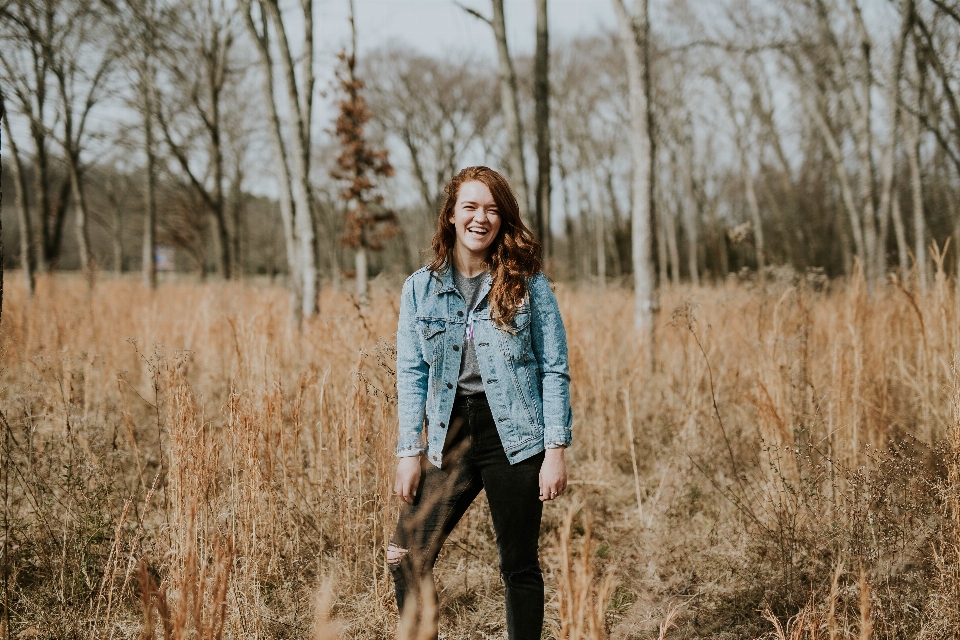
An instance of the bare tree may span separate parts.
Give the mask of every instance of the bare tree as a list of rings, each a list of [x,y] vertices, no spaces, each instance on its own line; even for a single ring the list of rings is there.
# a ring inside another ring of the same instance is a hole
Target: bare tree
[[[30,0],[15,0],[0,7],[0,36],[4,45],[0,48],[0,68],[3,74],[3,82],[9,90],[8,99],[14,103],[13,109],[9,102],[7,108],[24,116],[28,120],[30,138],[33,144],[32,165],[39,235],[37,257],[37,271],[44,273],[57,265],[71,187],[69,178],[63,180],[51,198],[50,188],[53,181],[50,160],[49,141],[59,118],[59,110],[50,106],[51,74],[51,55],[58,32],[56,21],[57,3],[52,0],[37,3]]]
[[[2,87],[0,87],[0,117],[6,137],[12,161],[11,165],[16,192],[16,201],[20,239],[20,263],[25,289],[29,297],[33,296],[35,287],[32,225],[27,190],[28,189],[22,159],[10,126],[9,119],[6,113],[4,96]],[[0,270],[2,270],[2,255],[0,255]],[[0,288],[2,288],[2,276],[0,276]]]
[[[226,210],[223,115],[225,109],[224,92],[230,71],[228,61],[234,41],[233,12],[221,1],[197,4],[187,3],[180,12],[181,22],[177,26],[177,42],[168,43],[165,67],[172,76],[171,91],[183,97],[182,103],[172,107],[169,114],[162,108],[157,109],[156,116],[166,142],[183,173],[206,205],[212,219],[218,272],[229,280],[233,263]],[[191,141],[205,138],[205,143],[197,148]],[[176,121],[186,119],[178,131]],[[200,133],[195,130],[194,121],[199,123]],[[172,96],[161,102],[173,103]]]
[[[55,78],[61,102],[60,109],[63,116],[63,129],[61,142],[67,164],[73,202],[81,271],[88,271],[93,267],[88,230],[89,213],[84,187],[85,166],[81,157],[89,131],[87,127],[90,113],[101,99],[110,72],[117,58],[117,51],[99,12],[91,0],[74,0],[61,3],[57,21],[60,31],[56,40],[48,45],[47,54],[50,58],[50,68]]]
[[[921,15],[920,10],[914,13],[914,42],[915,54],[922,70],[918,72],[921,100],[917,114],[925,129],[932,133],[938,144],[939,153],[945,155],[953,165],[956,172],[960,177],[960,97],[956,88],[960,76],[957,71],[957,64],[960,57],[960,11],[953,5],[935,0],[932,15]],[[960,213],[957,209],[956,198],[952,189],[947,188],[944,194],[954,221],[953,240],[960,243]],[[919,169],[914,182],[914,217],[916,226],[922,224],[922,195],[919,185]],[[955,260],[957,274],[960,275],[960,260]],[[937,166],[936,153],[932,165]],[[931,82],[925,84],[927,76]],[[918,243],[921,234],[917,233]],[[919,146],[916,152],[919,158]]]
[[[292,266],[293,287],[297,316],[312,317],[318,310],[318,274],[317,267],[315,201],[310,180],[311,133],[313,109],[314,75],[313,0],[300,0],[300,19],[304,28],[299,77],[278,0],[255,0],[258,16],[253,14],[254,0],[240,0],[250,36],[256,44],[260,55],[261,69],[265,76],[262,93],[270,115],[269,127],[277,163],[281,191],[287,191],[281,197],[281,210],[293,213],[283,213],[288,250],[294,257],[287,262]],[[289,135],[285,137],[274,92],[274,75],[279,68],[286,91]],[[271,28],[277,43],[278,55],[275,63],[269,38]]]
[[[537,157],[538,167],[535,200],[535,212],[536,224],[545,253],[548,257],[551,253],[552,238],[550,214],[551,176],[550,141],[549,66],[549,47],[548,4],[547,0],[536,0],[536,44],[534,66],[534,89]]]
[[[274,98],[275,90],[273,63],[269,24],[265,19],[265,15],[261,9],[260,13],[261,21],[259,27],[254,19],[251,2],[240,2],[249,36],[254,40],[260,59],[262,84],[261,93],[268,115],[267,129],[272,145],[274,155],[280,214],[284,235],[288,273],[290,278],[291,308],[297,318],[302,316],[303,277],[300,256],[301,245],[297,240],[295,230],[294,189],[287,151],[277,105]]]
[[[892,215],[896,235],[901,273],[905,274],[909,268],[903,222],[898,200],[894,204],[894,169],[896,150],[901,121],[901,79],[907,41],[912,28],[914,9],[914,0],[904,0],[901,4],[901,25],[897,36],[893,44],[893,64],[888,84],[887,107],[889,111],[888,133],[890,137],[883,149],[880,171],[881,175],[881,184],[878,213],[882,228],[886,230],[886,222]],[[885,269],[885,261],[882,249],[878,252],[876,268],[881,275]],[[885,239],[886,234],[881,232],[881,239]]]
[[[157,194],[158,153],[156,131],[159,110],[158,73],[159,61],[165,42],[163,36],[167,31],[161,26],[172,24],[174,9],[155,0],[125,0],[104,5],[113,12],[116,38],[122,42],[123,66],[128,76],[127,84],[132,90],[127,103],[139,114],[139,124],[142,131],[142,149],[145,160],[142,191],[144,211],[141,252],[141,278],[144,285],[152,289],[157,287],[157,274],[155,261],[158,227]]]
[[[744,184],[744,191],[746,198],[754,235],[758,273],[761,279],[764,277],[765,261],[765,246],[761,214],[755,186],[754,175],[750,165],[750,158],[748,154],[752,156],[758,155],[755,150],[750,149],[749,133],[751,129],[753,109],[749,108],[738,108],[732,87],[717,74],[716,79],[717,85],[726,105],[729,118],[733,126],[733,136],[739,162],[740,173]],[[740,122],[741,114],[745,122]]]
[[[914,48],[913,64],[910,66],[912,83],[915,87],[915,98],[907,116],[908,120],[905,130],[905,144],[910,177],[912,214],[914,223],[914,257],[918,282],[921,292],[926,291],[928,281],[926,247],[926,231],[923,196],[923,184],[920,160],[921,134],[921,112],[924,100],[925,74],[921,69],[921,62],[916,48]]]
[[[497,47],[501,103],[507,137],[509,179],[517,194],[522,216],[526,217],[530,211],[529,189],[525,169],[522,123],[520,115],[518,85],[513,61],[510,55],[507,41],[503,0],[491,0],[492,8],[492,18],[488,18],[475,10],[460,6],[473,16],[487,23],[493,30]],[[538,227],[537,232],[542,237],[544,231]]]
[[[793,35],[797,45],[784,52],[795,70],[805,110],[823,137],[831,156],[841,191],[844,206],[848,213],[855,246],[869,284],[875,284],[879,275],[877,212],[874,200],[876,190],[873,156],[872,105],[873,75],[873,42],[866,28],[858,0],[847,0],[848,14],[838,15],[838,7],[826,0],[812,0],[802,3],[785,3],[781,5],[793,15]],[[856,182],[851,181],[843,152],[844,138],[847,133],[851,136],[856,158]],[[850,25],[849,29],[838,33],[835,29],[838,24]]]
[[[632,250],[635,302],[634,324],[645,349],[647,365],[651,371],[654,365],[654,315],[657,307],[652,250],[652,221],[654,198],[653,179],[654,141],[651,133],[650,46],[650,28],[648,0],[635,0],[632,12],[628,10],[623,0],[612,0],[617,17],[620,41],[627,64],[630,112],[630,139],[633,155],[632,202]]]

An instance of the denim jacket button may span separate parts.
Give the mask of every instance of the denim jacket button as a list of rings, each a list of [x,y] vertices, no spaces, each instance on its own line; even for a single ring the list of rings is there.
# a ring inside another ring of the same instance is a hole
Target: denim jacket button
[[[463,317],[464,314],[463,311],[457,311],[457,316],[459,317]]]
[[[445,428],[445,424],[444,422],[440,422],[439,425],[440,428]]]
[[[446,383],[446,387],[449,389],[452,389],[453,387],[453,386],[450,382]]]
[[[456,352],[457,350],[458,352],[460,347],[457,345],[453,345],[452,349]]]

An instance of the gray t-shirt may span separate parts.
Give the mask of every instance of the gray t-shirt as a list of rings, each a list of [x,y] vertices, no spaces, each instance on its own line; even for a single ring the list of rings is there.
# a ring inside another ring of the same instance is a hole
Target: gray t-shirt
[[[486,272],[470,278],[465,277],[454,268],[452,274],[456,287],[466,302],[467,314],[467,324],[462,351],[462,356],[456,396],[470,396],[484,393],[484,389],[474,344],[473,335],[473,313],[480,301],[479,294]]]

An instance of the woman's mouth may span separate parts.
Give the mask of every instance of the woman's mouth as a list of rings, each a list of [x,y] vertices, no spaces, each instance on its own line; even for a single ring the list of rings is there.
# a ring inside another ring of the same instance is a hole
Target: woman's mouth
[[[489,230],[478,227],[468,227],[467,230],[468,234],[476,238],[482,238],[486,236],[489,232]]]

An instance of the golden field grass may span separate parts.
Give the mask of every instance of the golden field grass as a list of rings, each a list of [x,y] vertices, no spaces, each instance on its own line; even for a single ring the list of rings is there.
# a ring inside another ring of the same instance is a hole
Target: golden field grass
[[[575,422],[568,493],[545,509],[541,548],[547,583],[549,637],[566,638],[822,638],[951,638],[960,626],[960,371],[960,299],[942,273],[930,291],[891,284],[869,293],[860,278],[844,284],[801,277],[662,291],[654,373],[644,371],[632,331],[630,291],[558,284],[556,290],[568,332]],[[398,505],[391,493],[395,431],[393,336],[398,308],[398,283],[376,282],[368,305],[325,289],[318,318],[292,326],[284,289],[246,283],[168,283],[151,293],[135,282],[41,278],[35,299],[25,299],[15,274],[8,274],[0,337],[0,407],[3,433],[3,602],[10,620],[0,637],[39,638],[390,638],[400,626],[384,553]],[[441,638],[505,638],[495,540],[481,498],[456,529],[437,566]]]

